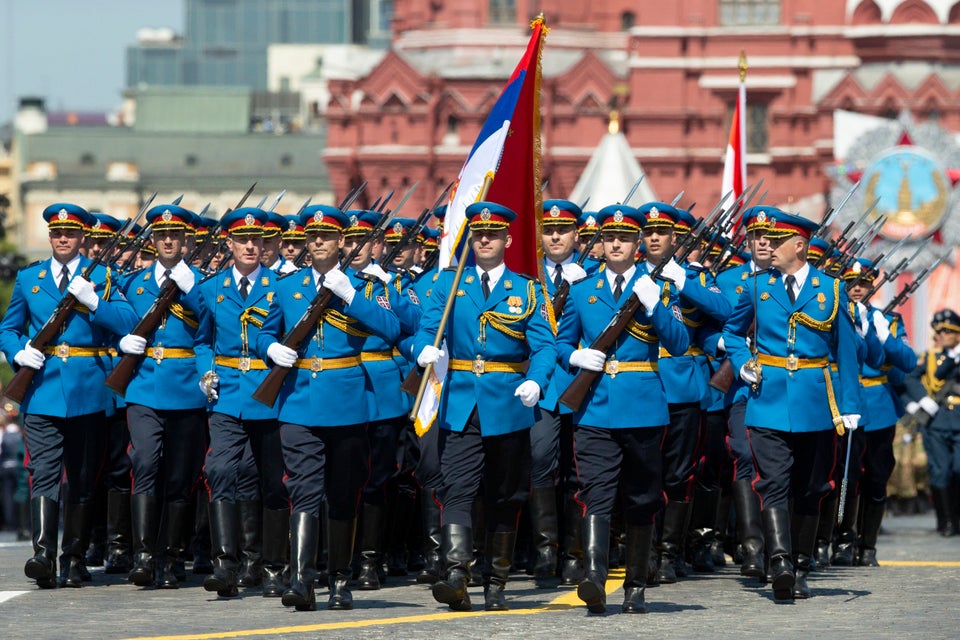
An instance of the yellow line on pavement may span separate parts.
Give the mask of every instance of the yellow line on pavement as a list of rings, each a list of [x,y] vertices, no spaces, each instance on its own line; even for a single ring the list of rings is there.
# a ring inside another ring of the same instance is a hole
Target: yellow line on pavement
[[[891,561],[884,560],[879,561],[880,565],[886,567],[931,567],[960,567],[960,561]]]
[[[576,590],[563,593],[546,604],[522,609],[515,609],[499,612],[487,612],[483,611],[463,612],[447,611],[431,614],[386,618],[381,618],[303,625],[194,634],[132,638],[127,640],[211,640],[225,638],[252,637],[267,635],[362,628],[375,626],[432,622],[475,617],[499,615],[528,615],[567,610],[583,604],[576,595]],[[620,588],[624,574],[622,570],[613,570],[605,587],[608,594]]]

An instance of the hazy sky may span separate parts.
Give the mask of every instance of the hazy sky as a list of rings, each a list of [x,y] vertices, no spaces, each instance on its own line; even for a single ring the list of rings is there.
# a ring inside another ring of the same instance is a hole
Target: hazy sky
[[[14,114],[19,96],[34,95],[45,97],[48,110],[107,111],[119,106],[125,82],[125,52],[127,45],[135,43],[137,30],[142,27],[170,27],[182,34],[184,19],[184,0],[0,0],[0,124],[7,123]]]

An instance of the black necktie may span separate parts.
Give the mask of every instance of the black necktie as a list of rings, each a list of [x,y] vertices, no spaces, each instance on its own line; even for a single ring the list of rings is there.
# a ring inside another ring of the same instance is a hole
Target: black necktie
[[[562,272],[562,267],[559,263],[555,263],[555,269],[554,284],[557,289],[560,287],[563,281]]]
[[[489,274],[485,272],[481,276],[482,292],[485,300],[490,296],[489,278]]]
[[[786,284],[787,292],[789,299],[792,305],[796,303],[796,296],[794,288],[796,284],[796,280],[795,276],[791,274],[787,276],[785,280]]]
[[[325,280],[325,274],[321,274],[318,278],[317,283],[317,291],[319,292],[323,285]]]
[[[162,275],[162,277],[160,283],[162,286],[169,278],[171,273],[171,269],[165,269],[165,270]]]
[[[622,288],[625,280],[623,274],[619,274],[615,277],[613,295],[615,301],[619,301],[622,294]]]
[[[239,287],[239,292],[243,300],[247,299],[249,292],[249,287],[250,283],[247,277],[243,276],[240,280]]]
[[[64,293],[67,288],[69,280],[69,273],[68,269],[65,264],[62,269],[61,276],[58,284],[58,288],[60,293]]]

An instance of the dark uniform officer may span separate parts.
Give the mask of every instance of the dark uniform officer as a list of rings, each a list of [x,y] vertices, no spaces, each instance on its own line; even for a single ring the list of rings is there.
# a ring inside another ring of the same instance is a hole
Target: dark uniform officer
[[[856,334],[848,310],[848,299],[840,281],[825,275],[806,262],[806,245],[816,226],[813,222],[780,211],[769,211],[768,237],[774,246],[772,264],[777,271],[747,280],[722,336],[734,367],[744,381],[756,386],[748,394],[745,422],[757,473],[753,486],[760,496],[775,599],[784,600],[811,595],[806,580],[815,546],[820,502],[832,487],[831,472],[834,466],[836,433],[844,429],[855,430],[859,421],[859,366]],[[834,387],[827,364],[833,353],[839,368],[839,388]],[[755,321],[756,343],[751,347],[746,344],[750,326]],[[792,519],[788,504],[792,497],[794,514]],[[791,525],[797,544],[791,547]]]
[[[280,597],[284,589],[284,576],[288,547],[289,519],[288,497],[282,481],[284,471],[277,411],[250,398],[267,374],[267,363],[255,357],[254,346],[274,295],[276,275],[260,265],[261,236],[267,213],[257,208],[245,207],[229,212],[220,223],[228,234],[227,242],[234,264],[228,271],[207,279],[199,285],[202,311],[196,346],[200,387],[209,400],[210,445],[206,457],[205,468],[210,497],[210,520],[214,551],[214,573],[204,580],[204,588],[227,598],[238,595],[239,535],[252,529],[259,540],[262,526],[263,593],[264,597]],[[244,494],[242,479],[248,474],[242,471],[248,452],[252,460],[250,471],[255,481],[252,493]],[[243,502],[249,505],[246,515],[240,507]]]
[[[55,204],[45,208],[43,215],[48,224],[53,258],[35,263],[19,271],[6,314],[0,324],[0,348],[14,368],[28,367],[37,370],[22,402],[24,437],[29,450],[30,502],[34,555],[26,564],[23,572],[43,589],[56,587],[56,552],[63,471],[70,486],[64,510],[64,527],[61,562],[63,586],[82,587],[82,568],[91,524],[93,491],[103,456],[106,432],[104,425],[107,396],[103,391],[103,382],[110,365],[108,344],[134,327],[138,316],[118,292],[112,271],[101,265],[83,277],[78,277],[92,262],[79,254],[84,226],[92,222],[87,210],[72,204]],[[30,340],[49,319],[67,291],[77,300],[56,341],[41,352],[30,345]]]
[[[645,218],[637,209],[623,205],[611,205],[598,212],[607,269],[571,287],[558,332],[559,361],[573,373],[580,369],[602,372],[574,417],[574,451],[580,486],[577,498],[585,518],[583,533],[585,575],[578,587],[578,595],[592,613],[605,612],[611,517],[619,488],[626,532],[624,613],[644,613],[648,559],[653,535],[653,519],[664,503],[660,446],[669,417],[666,396],[657,365],[661,344],[670,354],[683,354],[690,344],[676,296],[650,279],[647,263],[634,264]],[[588,347],[604,330],[626,300],[623,296],[636,295],[643,306],[608,354]]]
[[[194,342],[198,325],[199,295],[195,285],[201,275],[196,269],[187,265],[182,256],[186,241],[186,232],[196,214],[176,205],[157,205],[146,214],[158,254],[156,265],[137,272],[125,280],[124,293],[140,317],[148,313],[167,279],[172,280],[180,291],[153,332],[145,338],[129,334],[120,339],[118,350],[122,353],[145,356],[134,371],[125,395],[131,444],[129,452],[133,470],[132,508],[135,561],[128,579],[139,587],[155,584],[154,565],[161,544],[165,546],[158,587],[179,588],[178,566],[192,509],[191,495],[200,477],[206,440],[205,411],[206,399],[197,387]],[[165,540],[160,540],[162,516],[164,523]]]
[[[391,343],[399,336],[399,322],[382,295],[357,290],[351,269],[337,266],[343,242],[342,231],[350,224],[346,215],[334,206],[317,205],[306,208],[301,216],[313,265],[277,282],[275,294],[257,340],[257,352],[274,365],[291,368],[278,397],[282,447],[286,471],[285,483],[292,503],[290,588],[282,595],[283,604],[302,610],[316,610],[314,583],[317,576],[316,561],[321,505],[326,502],[328,517],[327,538],[328,545],[329,609],[352,609],[352,595],[348,587],[360,492],[368,476],[369,446],[365,427],[370,417],[365,392],[367,381],[360,358],[367,338],[373,334]],[[278,341],[296,325],[323,286],[334,296],[309,340],[296,351]]]
[[[530,428],[536,420],[536,406],[555,366],[556,346],[545,303],[534,282],[507,269],[503,261],[506,247],[511,241],[509,225],[517,214],[502,205],[480,201],[467,207],[475,266],[466,268],[454,296],[445,332],[450,359],[434,429],[439,429],[439,446],[443,484],[441,492],[443,555],[448,577],[432,586],[434,598],[458,611],[471,609],[467,587],[472,556],[472,506],[482,484],[486,529],[484,581],[485,609],[505,610],[503,592],[513,557],[519,509],[529,492]],[[426,302],[413,350],[421,367],[438,362],[443,352],[433,346],[455,274],[453,268],[441,272]]]
[[[960,535],[960,377],[956,361],[960,353],[960,315],[950,309],[940,311],[940,321],[934,327],[940,341],[940,350],[928,351],[918,367],[904,380],[911,401],[906,408],[908,413],[926,412],[931,418],[923,431],[923,441],[928,460],[929,481],[941,534],[945,536]],[[942,402],[935,401],[934,396],[942,397]]]

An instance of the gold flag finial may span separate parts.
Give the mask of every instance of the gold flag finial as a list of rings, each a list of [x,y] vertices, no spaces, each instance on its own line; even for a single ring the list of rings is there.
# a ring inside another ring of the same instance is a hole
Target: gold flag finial
[[[619,132],[619,119],[620,113],[618,109],[614,109],[609,112],[608,132],[611,134],[615,134]]]
[[[741,50],[739,58],[738,63],[740,82],[743,83],[745,80],[746,73],[748,68],[747,59],[744,50]]]

